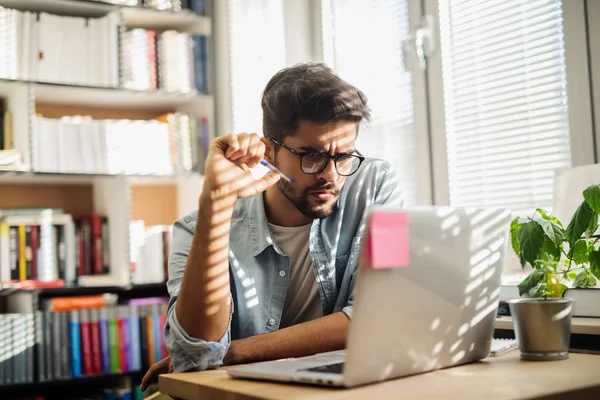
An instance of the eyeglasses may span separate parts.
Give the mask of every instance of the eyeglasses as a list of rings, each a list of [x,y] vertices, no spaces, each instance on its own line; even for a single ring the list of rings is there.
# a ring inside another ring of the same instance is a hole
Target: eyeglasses
[[[333,160],[337,173],[341,176],[349,176],[355,174],[365,158],[357,152],[359,154],[341,154],[331,155],[320,152],[299,152],[274,139],[268,138],[274,143],[284,148],[300,158],[300,167],[303,172],[310,175],[317,174],[323,171],[329,162],[330,159]]]

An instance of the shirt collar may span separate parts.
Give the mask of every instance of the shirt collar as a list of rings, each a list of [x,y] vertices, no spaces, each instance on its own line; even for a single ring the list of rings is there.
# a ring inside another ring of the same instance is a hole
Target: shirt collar
[[[247,216],[249,220],[251,237],[253,248],[253,254],[255,257],[262,253],[268,246],[274,246],[277,251],[281,251],[277,247],[271,231],[269,229],[264,206],[264,194],[262,193],[250,198]]]

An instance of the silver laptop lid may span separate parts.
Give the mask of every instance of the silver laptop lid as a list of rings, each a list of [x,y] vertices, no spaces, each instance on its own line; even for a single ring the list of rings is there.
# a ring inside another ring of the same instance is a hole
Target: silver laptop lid
[[[507,244],[511,214],[509,210],[438,207],[415,207],[407,210],[373,209],[369,216],[361,250],[361,259],[357,277],[354,311],[347,344],[347,360],[344,370],[344,383],[349,386],[395,378],[471,362],[488,356],[494,327],[499,297],[502,267]]]

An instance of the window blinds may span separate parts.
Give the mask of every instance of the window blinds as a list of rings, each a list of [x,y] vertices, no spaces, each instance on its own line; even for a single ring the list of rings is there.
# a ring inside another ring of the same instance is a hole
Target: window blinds
[[[537,207],[548,207],[552,205],[553,169],[571,165],[562,6],[560,0],[440,0],[440,24],[450,204],[460,206],[508,207],[518,212]]]
[[[323,0],[329,1],[331,16],[323,15],[324,49],[330,49],[334,60],[327,60],[341,77],[362,90],[367,95],[373,118],[369,124],[361,128],[357,142],[357,149],[366,156],[386,159],[391,162],[399,174],[406,205],[415,204],[416,198],[415,150],[412,84],[411,73],[404,68],[402,56],[402,42],[409,37],[409,17],[407,0]]]
[[[235,133],[250,132],[262,134],[262,111],[260,105],[261,95],[269,79],[279,70],[285,67],[285,47],[283,9],[283,0],[229,0],[229,21],[231,76],[233,128]]]

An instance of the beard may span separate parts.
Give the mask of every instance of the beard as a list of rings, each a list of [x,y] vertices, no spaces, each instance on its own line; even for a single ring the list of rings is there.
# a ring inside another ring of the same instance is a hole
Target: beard
[[[281,179],[277,183],[278,188],[285,198],[297,209],[305,216],[312,219],[323,219],[329,217],[335,210],[340,191],[333,183],[323,184],[307,188],[300,193],[298,193],[292,185]],[[312,206],[310,202],[310,192],[317,191],[320,190],[325,190],[332,191],[334,196],[335,201],[331,201],[331,204],[327,205],[328,201],[317,201],[320,204],[316,206]]]

